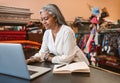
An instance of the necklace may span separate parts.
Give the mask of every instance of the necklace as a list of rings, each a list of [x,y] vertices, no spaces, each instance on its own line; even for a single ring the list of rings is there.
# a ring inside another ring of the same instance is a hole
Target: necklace
[[[55,41],[57,34],[59,31],[61,27],[62,26],[58,26],[58,28],[57,26],[55,30],[52,30],[53,37],[54,41]]]

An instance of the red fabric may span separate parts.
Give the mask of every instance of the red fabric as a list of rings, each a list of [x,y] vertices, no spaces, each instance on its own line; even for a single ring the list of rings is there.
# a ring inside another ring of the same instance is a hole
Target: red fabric
[[[41,45],[40,43],[28,40],[26,40],[26,31],[0,31],[0,43],[18,43],[22,44],[24,48],[34,48],[39,49]]]
[[[26,31],[0,31],[0,35],[26,35]]]
[[[95,43],[93,39],[90,43],[89,48],[89,53],[92,52],[97,52],[97,48],[99,48],[95,45],[94,47],[92,44],[93,43]]]
[[[5,40],[24,40],[26,37],[26,35],[0,35],[0,41]]]
[[[7,40],[25,40],[26,38],[26,31],[0,31],[0,41]]]

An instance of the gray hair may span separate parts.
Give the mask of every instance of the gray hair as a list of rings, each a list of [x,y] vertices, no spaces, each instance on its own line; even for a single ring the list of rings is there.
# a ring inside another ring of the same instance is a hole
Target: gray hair
[[[57,20],[58,24],[62,25],[63,24],[67,25],[67,24],[64,17],[61,12],[59,8],[54,4],[49,4],[45,6],[40,10],[40,14],[45,11],[48,11],[51,16],[52,14],[52,16],[57,18]]]

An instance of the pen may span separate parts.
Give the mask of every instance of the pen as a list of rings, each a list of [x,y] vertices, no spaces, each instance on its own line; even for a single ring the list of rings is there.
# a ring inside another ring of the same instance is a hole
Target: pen
[[[65,64],[59,66],[56,68],[60,68],[67,65]]]

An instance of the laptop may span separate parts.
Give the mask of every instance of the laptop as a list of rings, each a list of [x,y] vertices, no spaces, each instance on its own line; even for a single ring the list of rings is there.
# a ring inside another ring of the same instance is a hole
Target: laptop
[[[26,79],[30,80],[35,78],[48,72],[52,69],[51,68],[43,67],[28,65],[26,65],[25,57],[22,46],[21,44],[5,43],[0,43],[0,73],[3,74],[9,75],[17,77]]]

